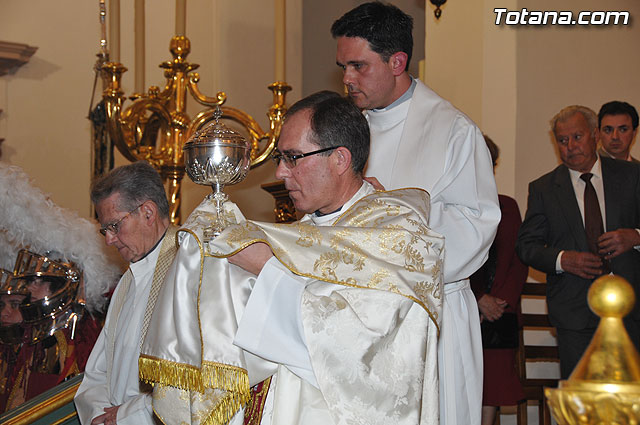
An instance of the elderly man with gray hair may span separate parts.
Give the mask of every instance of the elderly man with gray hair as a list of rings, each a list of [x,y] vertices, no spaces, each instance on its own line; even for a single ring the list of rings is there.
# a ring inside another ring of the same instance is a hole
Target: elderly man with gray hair
[[[562,164],[549,173],[530,183],[527,211],[518,235],[516,251],[524,263],[547,274],[547,301],[550,320],[557,330],[562,380],[567,378],[585,351],[598,324],[598,317],[590,311],[587,302],[587,292],[594,279],[603,274],[611,272],[627,279],[638,293],[640,282],[640,252],[634,248],[640,244],[640,170],[636,164],[598,156],[596,150],[597,116],[587,107],[575,105],[563,109],[552,119],[551,125]],[[626,329],[637,347],[640,340],[640,309],[637,304],[635,309],[625,320]]]
[[[121,279],[113,295],[104,326],[88,360],[83,381],[75,397],[76,408],[82,424],[155,424],[152,406],[150,386],[141,384],[138,377],[138,359],[141,343],[146,332],[145,316],[151,314],[159,286],[163,283],[166,271],[176,253],[175,240],[176,229],[170,226],[168,204],[161,178],[152,166],[145,162],[141,161],[117,168],[92,184],[91,199],[95,206],[105,243],[116,247],[123,259],[129,262],[129,267]]]

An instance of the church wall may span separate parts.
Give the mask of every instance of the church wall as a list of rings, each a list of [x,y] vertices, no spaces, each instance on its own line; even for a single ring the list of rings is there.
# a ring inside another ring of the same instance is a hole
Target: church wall
[[[87,218],[90,213],[89,191],[90,179],[90,124],[87,117],[94,75],[92,70],[99,48],[98,1],[32,1],[8,0],[3,2],[0,17],[0,39],[40,47],[29,63],[0,79],[0,138],[6,139],[2,146],[2,162],[21,166],[57,204],[77,211]],[[239,0],[231,2],[212,2],[208,0],[188,0],[186,34],[191,42],[191,51],[187,61],[200,64],[200,89],[204,94],[213,95],[218,91],[225,91],[228,96],[227,105],[242,109],[252,115],[264,129],[268,128],[267,111],[272,102],[272,94],[266,87],[274,81],[274,1],[262,2]],[[174,31],[175,0],[155,0],[146,2],[146,54],[145,87],[164,84],[163,73],[157,64],[170,59],[169,43]],[[273,198],[258,186],[273,181],[273,164],[266,164],[251,171],[245,181],[226,190],[251,219],[273,220]],[[294,88],[287,99],[289,104],[301,97],[301,42],[300,31],[301,0],[287,0],[287,82]],[[133,92],[134,62],[133,1],[121,1],[121,61],[128,69],[123,78],[123,88],[127,96]],[[184,176],[182,216],[187,215],[211,189],[196,185]],[[193,117],[201,108],[191,99],[187,99],[188,113]],[[126,160],[117,154],[116,165],[125,164]],[[100,96],[100,87],[95,94]]]
[[[640,28],[633,22],[640,14],[640,4],[633,0],[617,0],[607,3],[607,10],[630,10],[632,25],[601,27],[511,27],[494,25],[494,8],[541,10],[596,10],[604,8],[599,1],[487,0],[480,2],[447,1],[440,21],[435,21],[432,4],[408,0],[399,7],[425,14],[417,21],[416,34],[423,17],[426,26],[426,83],[466,113],[501,147],[501,158],[496,173],[499,191],[516,197],[524,214],[528,182],[552,169],[559,162],[548,129],[548,119],[563,106],[578,102],[596,109],[606,101],[618,98],[640,107],[640,92],[635,81],[640,62],[635,44],[640,38]],[[1,161],[21,166],[56,203],[89,216],[90,124],[86,118],[90,100],[99,35],[97,2],[6,0],[0,14],[0,39],[40,47],[29,63],[0,79],[0,137],[4,138]],[[266,128],[266,112],[272,97],[266,86],[273,81],[273,2],[189,0],[187,15],[187,35],[193,43],[189,60],[200,64],[201,88],[205,94],[226,90],[229,105],[247,110]],[[311,92],[326,88],[341,90],[340,73],[334,65],[335,46],[328,29],[333,19],[360,1],[321,7],[315,1],[287,0],[287,78],[294,88],[286,100],[290,103]],[[165,83],[158,63],[169,59],[168,43],[173,32],[175,2],[168,0],[147,1],[146,86]],[[251,218],[271,219],[272,198],[258,186],[273,179],[274,166],[267,164],[251,171],[247,180],[228,190]],[[133,2],[122,2],[121,60],[129,69],[123,80],[126,94],[133,91]],[[194,185],[185,177],[183,193],[183,215],[189,212],[210,189]],[[191,101],[188,111],[193,117],[199,108]],[[640,156],[637,142],[631,153]],[[414,54],[415,66],[422,55]],[[300,22],[306,22],[304,35]]]
[[[0,17],[0,39],[39,47],[28,63],[11,74],[0,77],[0,137],[5,138],[2,147],[2,162],[21,166],[35,181],[36,186],[51,194],[53,201],[65,207],[76,210],[86,216],[89,210],[89,135],[90,125],[87,117],[93,81],[92,69],[99,40],[98,2],[79,2],[64,0],[58,2],[9,0],[2,3]]]
[[[500,157],[496,171],[499,192],[513,196],[515,175],[516,59],[515,34],[493,24],[493,7],[515,7],[516,0],[487,0],[479,2],[449,1],[442,8],[442,15],[439,20],[435,19],[432,6],[426,12],[426,51],[425,82],[433,89],[470,117],[500,148]]]

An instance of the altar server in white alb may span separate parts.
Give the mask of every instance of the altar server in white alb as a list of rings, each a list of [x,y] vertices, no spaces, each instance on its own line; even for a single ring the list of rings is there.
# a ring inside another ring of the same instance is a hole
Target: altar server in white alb
[[[297,210],[308,213],[298,222],[289,226],[250,222],[227,229],[215,242],[215,249],[225,250],[230,262],[258,275],[234,338],[237,346],[279,365],[273,396],[272,412],[263,417],[262,423],[313,425],[366,423],[371,424],[438,424],[437,337],[441,308],[443,239],[427,227],[429,200],[427,192],[419,189],[404,189],[387,192],[376,190],[361,178],[369,148],[369,131],[365,118],[351,101],[331,92],[320,92],[299,101],[287,113],[275,155],[278,165],[275,177],[283,180]]]
[[[331,31],[337,42],[336,63],[344,70],[343,81],[354,103],[364,110],[371,129],[371,152],[365,174],[375,178],[387,189],[418,186],[431,194],[430,227],[445,237],[444,284],[444,307],[439,352],[441,424],[450,425],[477,425],[481,420],[482,384],[482,349],[477,305],[467,279],[485,262],[500,219],[500,212],[490,156],[480,131],[469,118],[418,80],[411,77],[407,71],[412,52],[412,18],[393,5],[377,2],[363,4],[348,12],[333,24]]]
[[[147,323],[155,302],[155,298],[176,251],[175,238],[176,229],[169,224],[169,208],[161,178],[151,165],[143,161],[116,168],[93,184],[91,194],[101,226],[100,232],[105,236],[105,244],[115,246],[124,260],[130,262],[129,267],[121,279],[112,297],[105,323],[86,365],[83,380],[75,396],[76,409],[82,424],[129,425],[155,424],[150,386],[142,384],[138,377],[138,358]]]

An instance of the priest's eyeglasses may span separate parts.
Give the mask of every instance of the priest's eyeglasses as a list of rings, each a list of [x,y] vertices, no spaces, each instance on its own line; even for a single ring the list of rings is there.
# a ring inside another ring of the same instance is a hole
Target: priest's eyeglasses
[[[124,220],[128,217],[135,211],[143,205],[142,203],[135,208],[130,211],[124,216],[120,219],[115,222],[106,225],[100,228],[99,231],[105,237],[108,230],[112,235],[117,235],[119,231],[120,226]]]
[[[339,148],[341,146],[335,146],[326,148],[306,153],[292,155],[287,153],[283,153],[275,151],[271,158],[275,163],[277,167],[282,159],[287,167],[288,168],[294,168],[296,165],[296,161],[299,159]]]

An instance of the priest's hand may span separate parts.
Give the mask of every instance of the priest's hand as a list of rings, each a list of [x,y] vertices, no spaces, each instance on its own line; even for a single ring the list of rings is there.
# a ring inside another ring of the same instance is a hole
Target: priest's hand
[[[105,413],[101,415],[96,417],[91,421],[91,425],[97,425],[101,424],[108,425],[116,425],[117,411],[120,406],[113,406],[104,408]]]
[[[251,273],[258,275],[267,261],[273,256],[271,249],[267,244],[260,242],[248,246],[244,249],[233,255],[227,258],[229,262],[238,266]]]
[[[373,177],[364,177],[364,180],[371,184],[373,186],[375,190],[384,191],[385,189],[385,187],[379,182],[377,178]]]

